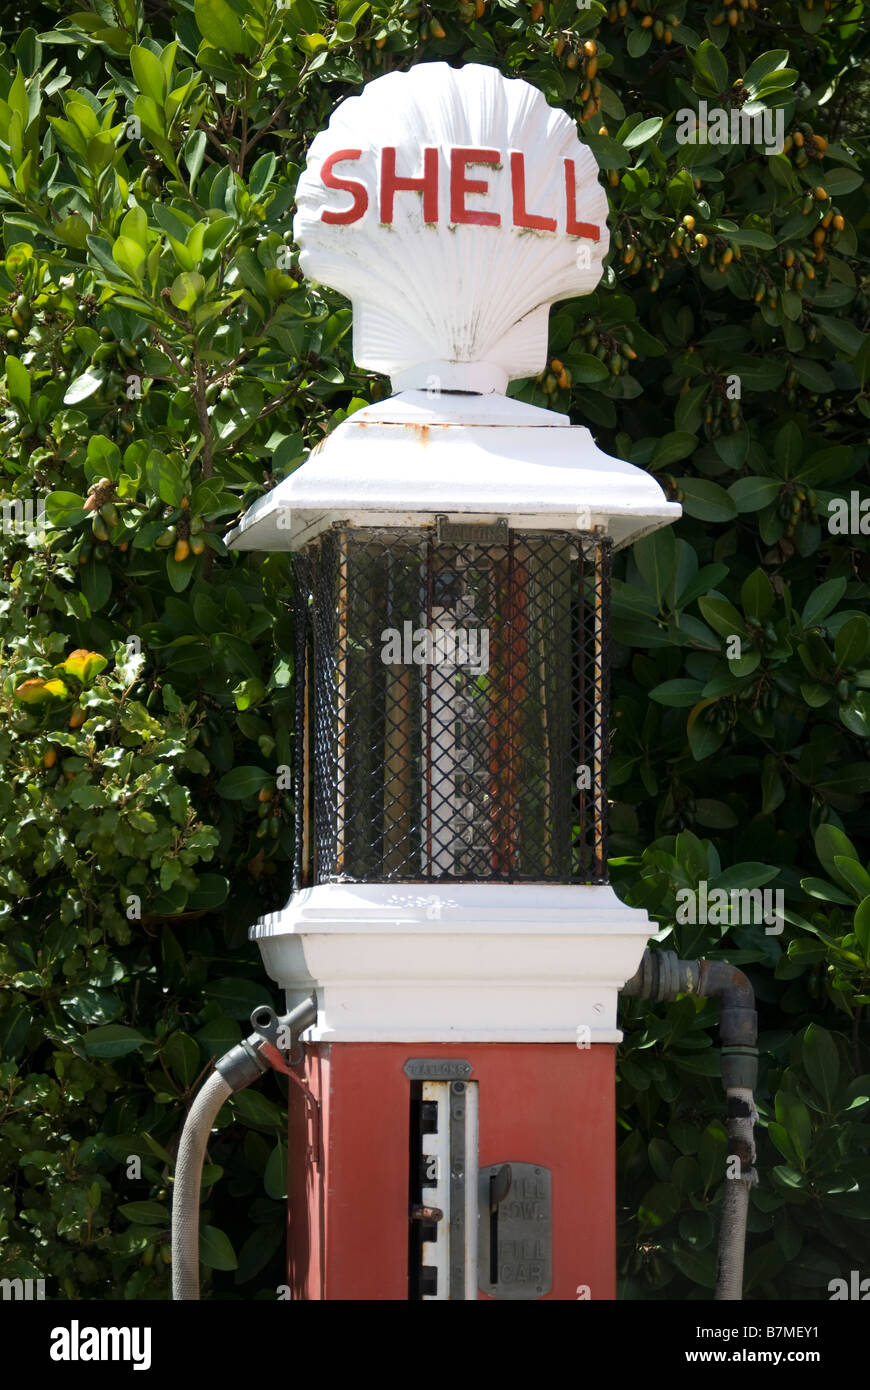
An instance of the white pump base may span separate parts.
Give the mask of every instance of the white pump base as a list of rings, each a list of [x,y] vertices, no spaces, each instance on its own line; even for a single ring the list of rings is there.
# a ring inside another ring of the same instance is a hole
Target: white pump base
[[[440,883],[412,884],[325,883],[296,893],[282,911],[267,915],[251,928],[269,975],[286,993],[289,1008],[317,988],[318,1019],[302,1037],[310,1042],[540,1042],[617,1043],[622,1037],[616,1026],[618,992],[637,969],[649,937],[657,929],[644,910],[624,906],[610,886]]]

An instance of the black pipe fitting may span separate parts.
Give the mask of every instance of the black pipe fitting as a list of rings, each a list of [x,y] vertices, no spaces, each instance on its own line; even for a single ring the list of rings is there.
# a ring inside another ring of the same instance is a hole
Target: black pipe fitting
[[[757,1079],[757,1017],[754,992],[746,975],[738,968],[723,961],[680,960],[675,952],[646,950],[638,970],[622,989],[623,994],[658,1002],[672,1002],[681,993],[696,994],[701,997],[719,998],[722,1004],[720,1026],[722,1085],[727,1090],[737,1087],[754,1090]]]

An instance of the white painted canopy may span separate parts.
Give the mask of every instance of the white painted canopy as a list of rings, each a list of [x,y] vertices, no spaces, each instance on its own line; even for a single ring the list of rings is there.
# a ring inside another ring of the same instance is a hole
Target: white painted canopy
[[[601,525],[619,548],[679,518],[680,504],[669,502],[656,479],[638,467],[609,456],[597,447],[588,428],[572,426],[568,417],[493,393],[478,395],[409,391],[359,410],[330,434],[298,469],[253,505],[226,538],[231,549],[273,551],[296,549],[337,521],[358,525],[423,526],[444,514],[452,520],[490,522],[504,516],[517,529],[589,529]]]

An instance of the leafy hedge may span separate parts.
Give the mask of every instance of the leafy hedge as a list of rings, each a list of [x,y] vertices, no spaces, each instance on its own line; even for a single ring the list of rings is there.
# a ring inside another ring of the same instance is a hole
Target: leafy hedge
[[[45,526],[2,535],[0,945],[0,1246],[3,1276],[46,1276],[48,1297],[166,1298],[168,1188],[184,1110],[213,1057],[238,1039],[267,984],[245,928],[289,891],[293,810],[274,773],[292,762],[292,649],[286,555],[227,557],[223,528],[349,413],[390,388],[352,365],[347,304],[301,276],[290,237],[294,187],[309,142],[338,100],[381,72],[424,60],[480,61],[524,77],[580,120],[610,196],[613,246],[600,291],[553,312],[549,370],[512,392],[591,423],[602,446],[655,472],[684,508],[683,521],[618,558],[614,591],[613,878],[622,896],[652,913],[668,948],[735,961],[752,976],[761,1012],[760,1183],[753,1195],[747,1292],[761,1298],[827,1297],[828,1280],[870,1265],[867,1139],[870,882],[864,800],[870,784],[870,641],[866,494],[868,396],[867,141],[867,3],[776,0],[555,3],[269,0],[85,0],[6,38],[0,69],[0,308],[2,485],[5,502],[46,503]],[[724,1147],[713,1005],[686,998],[667,1008],[629,1003],[619,1080],[621,1260],[625,1298],[710,1297]],[[226,1106],[205,1177],[205,1259],[213,1294],[272,1297],[282,1279],[284,1087],[273,1078]],[[784,150],[677,143],[675,112],[707,104],[783,114]],[[784,891],[786,929],[677,922],[679,892],[699,884]]]

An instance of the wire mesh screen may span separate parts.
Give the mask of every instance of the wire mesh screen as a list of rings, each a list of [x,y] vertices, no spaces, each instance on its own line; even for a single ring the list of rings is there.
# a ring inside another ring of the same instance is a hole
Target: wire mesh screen
[[[610,541],[578,532],[520,532],[463,526],[438,529],[332,529],[294,557],[297,631],[297,887],[328,881],[469,881],[595,883],[605,882],[607,649]]]

